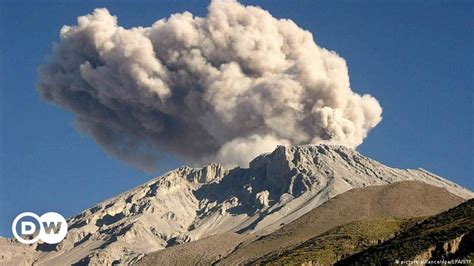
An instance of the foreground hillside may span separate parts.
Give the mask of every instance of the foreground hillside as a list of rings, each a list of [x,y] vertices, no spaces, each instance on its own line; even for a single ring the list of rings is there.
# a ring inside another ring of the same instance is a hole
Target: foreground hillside
[[[472,199],[450,210],[435,216],[429,218],[405,231],[400,232],[397,236],[379,245],[374,246],[339,262],[339,265],[366,265],[381,262],[384,264],[392,264],[397,260],[462,260],[468,258],[472,258],[474,254],[474,200]]]
[[[447,180],[421,169],[413,170],[404,170],[387,167],[348,148],[329,145],[307,145],[299,146],[277,147],[272,153],[260,155],[251,162],[249,168],[237,168],[229,170],[217,164],[211,164],[202,168],[181,167],[84,211],[68,220],[69,230],[66,239],[57,245],[31,245],[28,255],[23,251],[6,253],[1,250],[11,250],[0,248],[0,256],[20,262],[34,260],[39,264],[49,265],[78,264],[129,264],[141,260],[146,254],[219,234],[238,234],[237,240],[243,243],[232,254],[223,259],[226,248],[218,254],[209,254],[210,258],[217,255],[223,264],[250,260],[270,252],[266,246],[278,248],[308,240],[304,233],[294,238],[285,238],[280,235],[259,239],[299,218],[330,199],[351,189],[383,185],[404,181],[417,181],[437,187],[440,197],[425,196],[425,200],[414,196],[412,202],[420,202],[424,205],[416,204],[406,212],[407,201],[402,205],[387,207],[379,204],[386,198],[383,194],[368,201],[364,198],[347,200],[375,209],[374,214],[381,215],[407,216],[432,214],[459,202],[460,198],[472,198],[472,192]],[[372,215],[364,210],[348,211],[344,219],[332,221],[326,217],[320,216],[316,227],[311,227],[319,234],[335,226]],[[394,195],[393,200],[401,202],[411,197],[398,197]],[[223,246],[235,250],[230,242]],[[338,210],[328,208],[327,215]]]
[[[368,248],[393,237],[399,232],[407,229],[417,222],[424,218],[380,218],[378,219],[366,219],[359,221],[355,221],[332,229],[318,236],[306,241],[299,246],[274,254],[262,257],[254,261],[255,264],[273,264],[284,265],[291,264],[296,265],[301,264],[332,265],[349,255],[366,250]]]
[[[474,200],[470,200],[445,212],[428,217],[404,218],[367,219],[353,222],[336,227],[293,248],[269,256],[265,256],[252,262],[252,264],[267,265],[333,265],[396,265],[396,261],[424,261],[457,260],[457,264],[466,264],[461,262],[471,258],[474,253]]]

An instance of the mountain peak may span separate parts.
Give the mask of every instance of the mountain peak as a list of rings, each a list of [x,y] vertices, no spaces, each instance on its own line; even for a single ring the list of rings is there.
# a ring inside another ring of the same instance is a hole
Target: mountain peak
[[[296,159],[301,159],[308,156],[315,158],[327,155],[334,152],[349,154],[351,154],[356,151],[351,149],[344,146],[336,145],[321,144],[317,145],[311,144],[305,145],[289,145],[291,146],[278,145],[273,151],[269,153],[265,153],[258,156],[249,163],[250,167],[248,168],[258,167],[262,164],[272,161],[273,162],[278,161],[282,162],[285,161],[297,163],[293,161]]]

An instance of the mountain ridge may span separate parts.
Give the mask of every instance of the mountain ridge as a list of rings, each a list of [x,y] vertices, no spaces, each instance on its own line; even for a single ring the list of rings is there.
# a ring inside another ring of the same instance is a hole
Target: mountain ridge
[[[70,263],[129,263],[139,260],[144,254],[175,245],[203,238],[212,235],[231,232],[243,234],[255,232],[269,233],[298,218],[333,197],[353,188],[387,184],[400,181],[415,180],[445,188],[452,193],[465,198],[472,198],[472,192],[458,185],[424,170],[403,170],[385,166],[349,148],[333,145],[304,145],[300,146],[279,146],[272,152],[258,156],[250,162],[248,168],[236,168],[228,170],[217,164],[210,164],[201,168],[181,167],[166,173],[130,190],[102,202],[69,219],[70,229],[66,239],[57,246],[52,247],[53,252],[43,252],[39,249],[38,262],[47,264],[63,262]],[[67,254],[71,260],[62,260]]]

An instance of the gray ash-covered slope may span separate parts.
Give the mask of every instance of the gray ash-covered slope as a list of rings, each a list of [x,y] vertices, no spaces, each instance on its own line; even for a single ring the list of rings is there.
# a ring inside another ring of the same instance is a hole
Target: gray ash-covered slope
[[[415,180],[442,187],[454,194],[464,198],[474,197],[472,192],[460,186],[421,169],[415,170],[403,170],[388,167],[366,157],[351,149],[339,146],[323,145],[278,147],[271,153],[261,155],[252,161],[249,168],[236,168],[228,171],[215,163],[199,169],[184,167],[167,173],[131,190],[88,209],[68,221],[70,228],[66,239],[57,246],[46,248],[40,245],[35,248],[41,250],[33,254],[38,263],[52,264],[65,263],[128,263],[136,261],[147,253],[185,242],[196,240],[212,235],[230,232],[242,233],[259,232],[268,233],[298,218],[333,197],[353,188],[391,183],[399,181]]]

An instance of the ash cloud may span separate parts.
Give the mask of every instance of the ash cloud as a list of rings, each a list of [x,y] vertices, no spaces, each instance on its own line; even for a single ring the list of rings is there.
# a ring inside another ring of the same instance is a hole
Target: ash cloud
[[[91,14],[79,17],[75,26],[64,26],[60,33],[60,42],[54,47],[52,56],[39,68],[38,89],[43,98],[75,113],[77,128],[91,137],[110,154],[144,169],[151,170],[162,153],[171,153],[191,164],[201,164],[213,161],[229,166],[238,165],[245,166],[251,158],[261,153],[270,151],[278,144],[290,144],[329,143],[355,147],[362,143],[368,132],[380,122],[382,109],[376,99],[369,95],[359,95],[351,90],[346,61],[334,52],[317,46],[311,33],[300,28],[292,20],[274,18],[270,13],[258,7],[241,5],[237,2],[217,0],[210,3],[207,17],[196,17],[188,12],[175,14],[168,18],[159,20],[149,27],[122,28],[107,9],[97,9]]]

